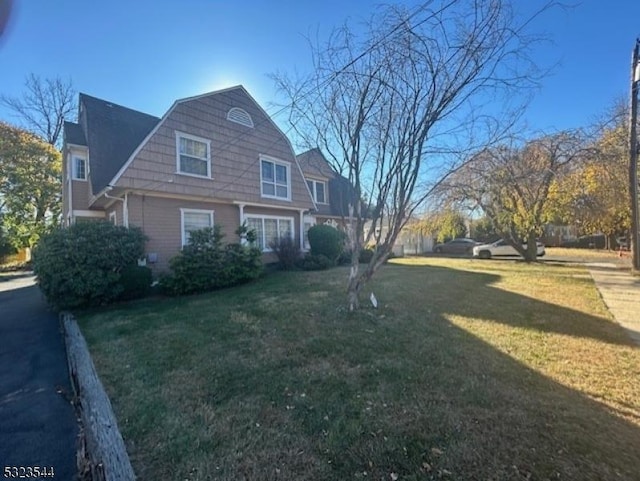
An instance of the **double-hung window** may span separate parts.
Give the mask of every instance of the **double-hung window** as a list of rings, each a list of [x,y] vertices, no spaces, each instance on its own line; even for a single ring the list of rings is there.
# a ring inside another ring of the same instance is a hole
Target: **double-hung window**
[[[87,178],[86,159],[82,157],[74,156],[72,158],[72,178],[75,180],[86,180]]]
[[[269,158],[261,157],[261,188],[262,196],[266,197],[286,200],[290,200],[290,164]]]
[[[181,174],[211,178],[211,161],[210,142],[209,140],[177,132],[176,139],[177,172]]]
[[[311,179],[307,179],[307,184],[314,200],[316,203],[327,204],[326,197],[326,182]]]
[[[271,244],[284,237],[294,239],[294,222],[293,218],[289,217],[261,216],[253,216],[247,215],[245,218],[248,229],[256,231],[256,246],[263,251],[271,251]]]
[[[189,209],[181,209],[182,246],[188,245],[190,238],[191,231],[213,227],[214,217],[214,212],[209,210]]]

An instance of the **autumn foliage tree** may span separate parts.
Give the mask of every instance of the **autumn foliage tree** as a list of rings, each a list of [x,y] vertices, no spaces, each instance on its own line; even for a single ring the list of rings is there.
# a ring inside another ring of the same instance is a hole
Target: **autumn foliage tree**
[[[458,210],[450,208],[445,208],[441,210],[439,209],[434,212],[425,214],[413,227],[424,234],[435,234],[435,238],[437,242],[444,242],[450,239],[466,236],[467,230],[467,220],[463,214]]]
[[[544,225],[548,220],[551,187],[556,179],[562,179],[573,168],[587,156],[588,152],[584,139],[578,132],[562,132],[523,142],[515,140],[495,148],[485,149],[478,153],[461,169],[444,182],[440,191],[449,200],[483,212],[497,231],[528,261],[536,261],[536,238],[542,234]],[[526,250],[522,243],[528,244]]]
[[[0,212],[2,212],[2,223],[8,239],[15,248],[32,247],[47,229],[57,224],[60,210],[61,155],[52,145],[32,133],[0,121]]]
[[[604,233],[607,239],[607,244],[611,246],[611,240],[614,236],[627,232],[632,224],[629,203],[627,132],[623,121],[618,121],[615,125],[604,130],[594,143],[591,156],[565,176],[554,181],[550,191],[549,216],[565,223],[577,225],[581,234],[591,234]]]

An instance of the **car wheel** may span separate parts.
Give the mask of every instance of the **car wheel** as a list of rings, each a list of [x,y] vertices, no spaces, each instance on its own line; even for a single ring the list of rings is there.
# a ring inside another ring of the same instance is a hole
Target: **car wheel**
[[[488,250],[483,250],[479,252],[478,257],[481,259],[490,259],[491,257],[491,252]]]

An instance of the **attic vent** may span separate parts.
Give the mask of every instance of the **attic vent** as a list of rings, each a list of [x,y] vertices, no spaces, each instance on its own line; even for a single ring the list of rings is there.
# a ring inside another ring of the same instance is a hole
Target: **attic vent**
[[[245,126],[253,128],[254,126],[251,116],[244,110],[240,108],[236,108],[234,107],[228,111],[227,116],[227,120],[238,123]]]

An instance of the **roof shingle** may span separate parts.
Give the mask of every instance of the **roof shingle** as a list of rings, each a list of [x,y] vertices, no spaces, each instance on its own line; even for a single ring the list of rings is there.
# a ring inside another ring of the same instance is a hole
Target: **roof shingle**
[[[83,146],[87,145],[84,133],[81,126],[76,123],[65,121],[63,127],[63,133],[66,144],[71,144]]]
[[[97,194],[105,188],[139,145],[160,120],[159,118],[81,93],[80,97],[81,115],[81,122],[85,122],[90,160],[90,174],[93,193]]]

